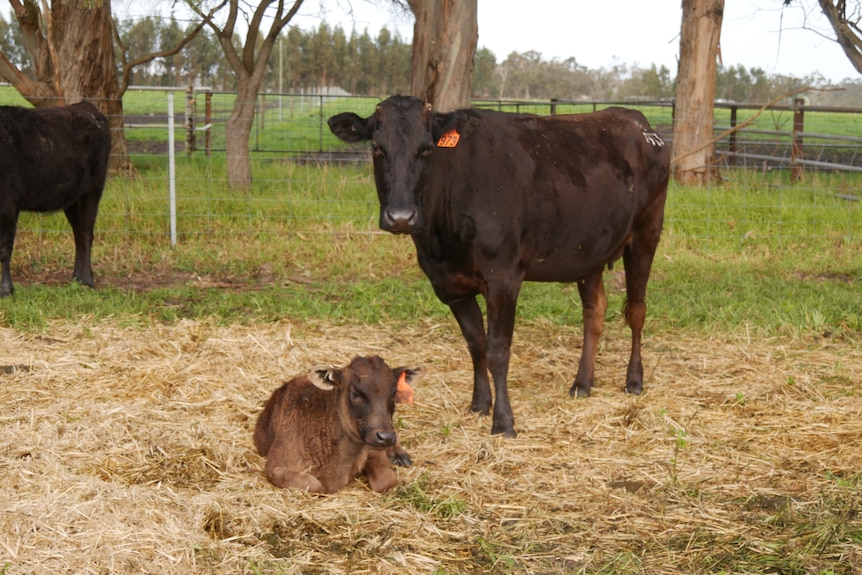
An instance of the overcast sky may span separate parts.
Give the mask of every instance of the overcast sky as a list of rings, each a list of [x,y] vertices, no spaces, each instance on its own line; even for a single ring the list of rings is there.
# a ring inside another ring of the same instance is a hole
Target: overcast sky
[[[674,76],[677,72],[678,38],[681,20],[681,0],[616,0],[609,2],[590,0],[478,0],[479,47],[489,48],[501,62],[512,52],[537,51],[547,60],[574,57],[577,62],[590,68],[608,68],[616,64],[637,65],[641,67],[664,64]],[[722,31],[721,52],[724,66],[759,67],[771,74],[785,74],[800,77],[817,73],[832,81],[861,78],[832,37],[832,33],[815,0],[794,0],[790,7],[783,8],[783,0],[726,0]],[[374,37],[384,24],[407,42],[412,38],[412,19],[391,9],[391,0],[306,0],[301,13],[292,23],[304,30],[316,28],[322,18],[333,25],[339,24],[349,33],[354,27],[360,32],[366,28]],[[113,0],[112,5],[115,16],[121,18],[132,12],[138,16],[158,10],[168,14],[173,0]],[[4,12],[8,15],[8,5],[3,3]]]
[[[537,51],[546,59],[574,57],[579,63],[591,68],[610,67],[618,63],[648,67],[653,63],[667,66],[674,76],[677,70],[678,38],[681,22],[681,0],[618,0],[607,2],[592,0],[478,0],[479,47],[487,47],[501,62],[512,52]],[[831,81],[860,77],[835,41],[823,37],[833,33],[814,0],[795,0],[790,7],[783,8],[783,0],[725,0],[721,45],[722,59],[725,66],[743,65],[747,68],[759,67],[771,74],[778,73],[800,77],[818,72]],[[388,0],[324,0],[326,21],[339,24],[348,32],[355,26],[360,33],[366,26],[373,35],[384,25],[398,32],[404,40],[412,39],[412,20],[387,10]],[[312,29],[320,21],[321,13],[315,0],[306,0],[302,18],[295,20],[301,29]],[[354,13],[352,18],[344,14],[351,6]]]

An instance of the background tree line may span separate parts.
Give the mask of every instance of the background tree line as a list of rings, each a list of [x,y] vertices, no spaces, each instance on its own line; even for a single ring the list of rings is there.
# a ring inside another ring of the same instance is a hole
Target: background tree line
[[[292,28],[281,34],[279,43],[267,64],[263,89],[269,92],[283,91],[289,93],[336,87],[353,94],[386,96],[395,93],[408,93],[410,88],[412,44],[384,27],[373,37],[368,30],[346,32],[323,21],[315,30]],[[666,67],[653,64],[648,67],[619,63],[607,68],[592,69],[578,63],[575,58],[546,60],[537,52],[511,53],[502,62],[486,47],[475,52],[472,76],[472,91],[475,98],[508,99],[551,99],[626,100],[672,98],[675,94],[675,75]],[[177,55],[157,59],[132,71],[130,84],[145,86],[186,86],[192,83],[211,87],[219,92],[236,90],[236,76],[227,64],[218,42],[211,30],[204,29]],[[757,67],[740,66],[719,66],[716,79],[716,99],[743,102],[765,102],[776,95],[807,86],[823,87],[829,83],[820,76],[797,77],[768,73]],[[184,23],[172,16],[168,18],[149,17],[118,22],[119,36],[131,59],[177,45],[197,23]],[[18,27],[8,22],[0,14],[0,50],[24,71],[30,66]],[[826,105],[862,105],[862,83],[844,81],[842,91],[810,93],[811,103]]]

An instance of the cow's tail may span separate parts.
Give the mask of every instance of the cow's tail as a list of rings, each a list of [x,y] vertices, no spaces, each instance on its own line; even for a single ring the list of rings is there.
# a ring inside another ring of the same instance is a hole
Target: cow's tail
[[[253,434],[253,442],[258,453],[262,456],[266,457],[275,439],[275,431],[272,424],[273,414],[284,393],[284,385],[274,392],[266,403],[262,412],[258,417]]]

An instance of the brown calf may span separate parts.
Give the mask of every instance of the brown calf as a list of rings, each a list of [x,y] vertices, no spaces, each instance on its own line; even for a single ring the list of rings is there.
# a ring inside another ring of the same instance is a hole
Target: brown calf
[[[348,366],[339,369],[317,368],[307,376],[299,376],[285,383],[271,395],[257,421],[253,438],[258,453],[266,458],[265,475],[275,486],[296,488],[318,493],[334,493],[359,476],[366,473],[370,487],[380,493],[395,486],[397,478],[388,461],[407,466],[411,465],[410,457],[398,443],[392,420],[396,402],[403,402],[398,383],[400,378],[408,384],[417,383],[421,376],[421,369],[403,367],[391,368],[379,357],[355,357]]]

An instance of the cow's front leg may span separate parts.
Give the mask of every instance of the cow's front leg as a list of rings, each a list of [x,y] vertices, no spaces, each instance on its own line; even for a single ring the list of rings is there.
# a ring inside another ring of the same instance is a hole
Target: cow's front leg
[[[486,339],[482,312],[475,295],[448,304],[461,330],[463,336],[466,341],[473,365],[473,392],[470,410],[485,415],[490,414],[492,399],[488,374],[488,366],[486,354]]]
[[[578,282],[578,288],[583,307],[584,331],[583,346],[576,378],[569,392],[571,396],[585,397],[590,395],[590,391],[594,381],[595,360],[597,353],[599,341],[603,330],[604,320],[607,304],[607,298],[603,287],[602,270]]]
[[[514,284],[489,289],[487,299],[488,329],[487,348],[488,365],[494,382],[495,396],[493,416],[492,434],[501,434],[507,437],[515,437],[514,418],[508,393],[507,380],[517,301],[520,285]]]

